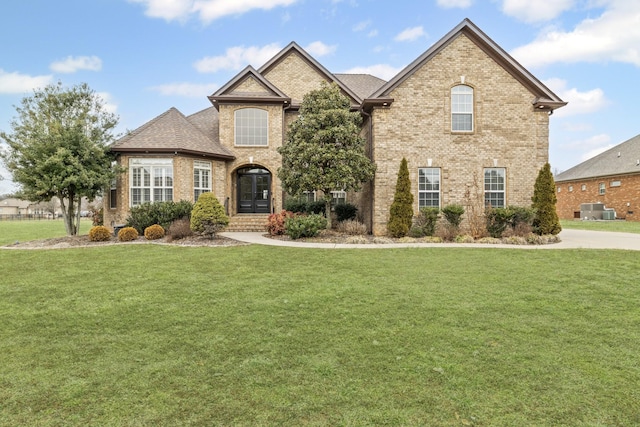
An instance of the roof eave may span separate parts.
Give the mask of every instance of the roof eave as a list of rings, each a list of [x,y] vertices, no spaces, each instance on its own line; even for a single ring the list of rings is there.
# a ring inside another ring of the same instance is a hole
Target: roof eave
[[[140,148],[132,148],[128,147],[116,148],[114,147],[110,150],[115,153],[129,153],[127,154],[135,153],[147,155],[160,154],[165,154],[169,153],[174,155],[183,154],[195,156],[221,159],[226,160],[233,160],[237,157],[231,154],[224,154],[207,152],[196,150],[192,150],[181,148]]]

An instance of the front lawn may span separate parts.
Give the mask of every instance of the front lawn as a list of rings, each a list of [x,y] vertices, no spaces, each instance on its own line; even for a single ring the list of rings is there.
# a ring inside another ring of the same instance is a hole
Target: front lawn
[[[121,245],[97,248],[40,251],[0,250],[1,279],[0,284],[0,425],[77,426],[282,425],[583,426],[639,425],[640,323],[637,253],[621,251],[422,248],[418,249],[328,250],[249,246],[225,248],[189,248],[149,245]]]
[[[66,232],[64,223],[62,219],[54,220],[4,220],[0,221],[0,246],[4,246],[15,243],[48,238],[65,236]],[[79,234],[87,234],[92,225],[92,220],[84,218],[80,220]]]
[[[575,229],[595,231],[603,231],[618,232],[635,233],[640,234],[640,222],[618,220],[608,221],[595,221],[573,220],[561,220],[561,226],[565,229]]]

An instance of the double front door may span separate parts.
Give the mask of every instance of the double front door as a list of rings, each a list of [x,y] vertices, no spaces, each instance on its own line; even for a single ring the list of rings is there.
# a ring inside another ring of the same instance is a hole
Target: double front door
[[[245,168],[239,170],[237,174],[238,204],[238,213],[270,213],[271,185],[271,174],[267,170],[259,168]]]

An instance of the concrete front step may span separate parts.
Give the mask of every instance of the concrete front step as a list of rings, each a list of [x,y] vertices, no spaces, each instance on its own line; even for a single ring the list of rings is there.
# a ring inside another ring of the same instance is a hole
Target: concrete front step
[[[269,214],[238,214],[230,218],[229,224],[224,231],[233,232],[261,232],[266,231],[266,225]]]

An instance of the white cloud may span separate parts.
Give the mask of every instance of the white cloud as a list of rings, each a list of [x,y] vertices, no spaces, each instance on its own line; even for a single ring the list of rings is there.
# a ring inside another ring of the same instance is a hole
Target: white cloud
[[[203,73],[214,73],[220,70],[239,70],[250,64],[255,67],[259,67],[279,52],[282,49],[276,42],[262,47],[253,46],[249,47],[240,46],[228,48],[224,55],[204,58],[195,62],[194,66],[197,71]]]
[[[196,97],[198,98],[203,97],[212,93],[219,87],[215,84],[197,84],[182,82],[184,83],[173,83],[156,86],[149,88],[152,90],[158,92],[162,95],[169,96]]]
[[[531,23],[548,21],[554,19],[563,12],[572,8],[576,2],[575,0],[531,1],[533,0],[503,0],[502,5],[502,10],[505,14],[525,22]]]
[[[353,31],[356,32],[360,32],[365,30],[371,26],[371,20],[365,20],[367,21],[362,21],[358,23],[353,27]]]
[[[555,63],[600,62],[613,61],[627,63],[640,67],[640,2],[624,0],[609,0],[607,9],[598,17],[594,19],[586,19],[579,23],[573,30],[565,31],[552,28],[545,29],[533,42],[515,49],[510,53],[526,67],[542,66]]]
[[[439,7],[446,8],[446,9],[451,8],[459,8],[463,9],[468,8],[473,4],[472,0],[437,0],[437,3]]]
[[[96,92],[96,95],[99,96],[102,101],[104,109],[108,112],[111,113],[116,114],[117,110],[117,103],[116,105],[111,94],[107,92]]]
[[[319,57],[328,55],[333,53],[337,50],[337,45],[333,45],[329,46],[319,41],[315,41],[308,45],[304,48],[309,54],[315,57]]]
[[[568,88],[565,80],[555,78],[544,81],[544,84],[550,88],[554,92],[563,100],[570,104],[557,110],[556,113],[559,117],[564,117],[573,115],[588,114],[598,111],[607,106],[609,102],[606,98],[603,90],[599,88],[593,89],[585,92],[581,92],[576,88]]]
[[[240,15],[256,9],[265,10],[269,10],[278,7],[292,5],[299,0],[130,0],[128,1],[141,4],[146,8],[145,14],[151,17],[164,19],[168,21],[178,20],[179,21],[185,21],[193,15],[197,15],[200,20],[205,23],[209,23],[225,16],[234,15]]]
[[[404,30],[400,33],[393,39],[396,41],[413,41],[417,39],[426,35],[422,26],[418,26],[416,27],[408,28]]]
[[[582,152],[580,156],[580,162],[587,160],[613,147],[615,144],[611,143],[611,137],[606,134],[598,134],[583,140],[578,141],[574,141],[568,146],[577,148]]]
[[[79,56],[77,57],[69,56],[63,60],[53,62],[50,66],[50,69],[55,72],[62,73],[74,73],[80,70],[100,71],[102,67],[102,62],[100,58],[96,56]]]
[[[367,37],[371,38],[376,36],[378,35],[378,31],[379,30],[375,29],[373,30],[372,30],[367,33]]]
[[[351,74],[369,74],[385,80],[389,80],[400,72],[403,68],[396,68],[386,64],[377,64],[372,66],[364,67],[355,67],[345,71],[342,73]]]
[[[19,94],[32,91],[34,89],[39,88],[43,88],[52,82],[53,76],[49,75],[37,76],[31,76],[15,72],[9,73],[1,69],[0,70],[0,94]]]

